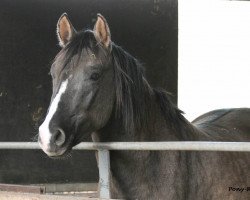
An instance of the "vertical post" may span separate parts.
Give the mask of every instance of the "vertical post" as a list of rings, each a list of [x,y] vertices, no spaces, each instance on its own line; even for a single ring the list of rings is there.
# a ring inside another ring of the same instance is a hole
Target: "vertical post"
[[[98,150],[98,156],[99,178],[99,190],[100,194],[99,194],[101,199],[110,199],[111,195],[110,194],[110,155],[108,150]]]

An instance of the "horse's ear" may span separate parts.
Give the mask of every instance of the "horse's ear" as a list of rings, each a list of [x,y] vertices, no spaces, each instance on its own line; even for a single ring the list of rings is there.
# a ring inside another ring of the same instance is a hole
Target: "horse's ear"
[[[101,14],[97,14],[97,20],[94,27],[94,34],[97,41],[102,44],[107,48],[110,46],[111,42],[111,37],[110,30],[108,24],[106,20]]]
[[[66,13],[62,14],[58,21],[57,26],[57,35],[59,42],[59,44],[61,47],[65,47],[67,43],[68,43],[76,32],[68,17]]]

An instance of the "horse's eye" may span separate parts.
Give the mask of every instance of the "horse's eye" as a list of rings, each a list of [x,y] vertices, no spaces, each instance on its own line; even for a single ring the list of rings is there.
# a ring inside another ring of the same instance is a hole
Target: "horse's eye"
[[[92,72],[90,79],[96,81],[100,78],[100,74],[95,72],[93,74]]]

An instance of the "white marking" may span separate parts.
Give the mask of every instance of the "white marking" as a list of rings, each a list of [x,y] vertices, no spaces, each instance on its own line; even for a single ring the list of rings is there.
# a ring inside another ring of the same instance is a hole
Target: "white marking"
[[[39,134],[42,144],[40,144],[41,148],[45,151],[48,149],[50,142],[52,134],[50,132],[49,128],[49,124],[52,118],[56,112],[62,95],[66,90],[68,82],[68,79],[63,82],[62,83],[58,92],[53,100],[49,109],[49,111],[45,119],[45,120],[39,128]]]

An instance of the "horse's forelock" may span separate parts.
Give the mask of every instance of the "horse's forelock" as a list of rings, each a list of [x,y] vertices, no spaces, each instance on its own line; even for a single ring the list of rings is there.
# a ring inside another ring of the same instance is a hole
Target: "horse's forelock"
[[[81,58],[84,51],[88,53],[89,55],[90,56],[95,55],[97,59],[103,59],[102,57],[100,58],[96,56],[99,52],[103,52],[103,54],[107,53],[103,50],[103,47],[99,44],[97,42],[92,31],[90,30],[86,30],[76,33],[72,38],[70,42],[63,48],[61,50],[56,57],[53,62],[55,64],[59,64],[63,67],[61,67],[61,71],[62,71],[67,67],[72,67],[76,66],[79,62]],[[72,63],[72,65],[68,65],[72,60],[72,59],[75,55],[76,57],[75,63]]]

